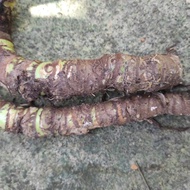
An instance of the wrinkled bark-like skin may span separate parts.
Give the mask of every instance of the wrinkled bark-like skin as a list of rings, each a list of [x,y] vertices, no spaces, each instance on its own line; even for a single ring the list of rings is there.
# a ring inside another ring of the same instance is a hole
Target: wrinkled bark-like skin
[[[179,59],[176,55],[169,54],[165,55],[153,55],[141,57],[127,55],[121,53],[110,55],[105,55],[98,59],[88,60],[61,60],[44,62],[28,60],[16,54],[14,48],[13,44],[9,37],[10,31],[8,26],[6,30],[2,29],[0,35],[0,68],[1,72],[0,77],[0,85],[9,90],[13,95],[19,92],[23,97],[25,99],[30,102],[36,99],[40,96],[45,96],[51,99],[65,99],[75,95],[89,95],[94,93],[111,87],[128,94],[136,93],[138,91],[145,91],[150,92],[173,87],[181,82],[182,74],[182,70]],[[2,5],[4,10],[2,15],[7,18],[5,23],[0,22],[1,25],[10,26],[11,18],[11,11],[15,0],[4,0]]]
[[[129,122],[136,121],[141,121],[148,118],[154,117],[158,115],[164,114],[179,115],[190,115],[190,99],[189,94],[185,93],[181,94],[177,94],[167,93],[168,94],[156,93],[158,94],[144,95],[137,95],[130,98],[122,98],[101,103],[93,105],[88,105],[84,104],[82,105],[69,108],[61,108],[57,109],[53,108],[44,108],[28,107],[30,108],[17,107],[13,104],[0,101],[0,126],[3,130],[17,133],[19,132],[24,134],[30,137],[42,137],[52,135],[56,136],[57,135],[86,134],[89,130],[108,126],[113,125],[120,125],[125,124]]]
[[[2,61],[0,61],[0,69],[1,71],[0,80],[8,89],[13,94],[19,92],[26,100],[31,101],[39,97],[44,95],[50,98],[57,99],[65,99],[75,95],[88,95],[112,87],[127,94],[134,93],[138,91],[145,91],[150,92],[170,88],[180,83],[181,79],[181,67],[179,63],[179,59],[174,55],[159,55],[147,56],[142,58],[123,54],[109,55],[104,55],[102,58],[93,60],[60,60],[53,62],[43,62],[27,60],[13,54],[3,55]]]

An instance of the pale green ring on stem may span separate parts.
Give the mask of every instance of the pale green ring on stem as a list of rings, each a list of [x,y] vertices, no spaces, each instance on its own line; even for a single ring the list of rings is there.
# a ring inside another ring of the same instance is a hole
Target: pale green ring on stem
[[[52,62],[43,62],[38,65],[40,66],[37,66],[35,73],[35,77],[36,79],[41,78],[47,79],[45,78],[47,78],[49,74],[45,72],[43,74],[43,68],[47,65],[51,63]]]
[[[36,116],[36,123],[35,121],[36,126],[36,130],[39,136],[44,136],[44,132],[42,130],[40,126],[41,118],[42,117],[40,117],[43,110],[43,108],[41,108],[37,111]]]
[[[11,41],[3,39],[0,39],[0,47],[1,45],[3,49],[13,52],[15,52],[13,43]]]
[[[0,128],[4,129],[5,131],[7,118],[8,111],[9,113],[10,104],[5,104],[0,110]]]

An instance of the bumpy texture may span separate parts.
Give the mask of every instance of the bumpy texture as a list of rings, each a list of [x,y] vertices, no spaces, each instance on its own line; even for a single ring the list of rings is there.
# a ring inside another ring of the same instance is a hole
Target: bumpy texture
[[[70,60],[72,61],[61,60],[53,62],[42,62],[26,60],[13,54],[5,53],[1,53],[2,60],[0,63],[0,68],[2,72],[0,80],[8,89],[13,95],[18,91],[26,100],[30,101],[34,100],[40,96],[46,96],[53,99],[65,99],[74,95],[89,95],[96,92],[112,87],[120,91],[126,92],[127,94],[139,91],[145,91],[150,92],[173,87],[181,82],[182,71],[178,57],[174,55],[156,55],[141,57],[130,56],[125,54],[105,55],[102,58],[93,60]]]
[[[12,42],[6,38],[2,38],[10,33],[9,27],[4,27],[8,30],[2,30],[0,34],[0,57],[1,55],[0,66],[1,73],[0,77],[1,85],[9,90],[13,95],[19,92],[27,101],[32,101],[36,99],[40,96],[44,96],[53,99],[65,99],[75,95],[88,95],[110,88],[114,88],[127,94],[134,93],[140,91],[145,91],[150,92],[170,88],[180,83],[182,78],[182,70],[179,59],[176,55],[169,54],[167,55],[155,55],[140,57],[121,54],[105,55],[98,59],[86,60],[60,60],[52,62],[44,62],[27,60],[22,57],[15,54],[14,48]],[[11,15],[12,4],[4,4],[8,1],[3,1],[3,17],[6,21],[6,26],[10,26],[11,18],[6,15]]]
[[[190,117],[180,116],[164,116],[155,118],[164,126],[170,126],[172,130],[157,127],[147,122],[135,122],[122,126],[115,126],[96,129],[85,135],[62,136],[54,138],[38,138],[33,139],[21,134],[16,134],[0,131],[0,189],[7,190],[17,189],[38,190],[58,190],[62,189],[71,190],[86,190],[90,189],[97,190],[143,190],[147,189],[138,171],[131,170],[131,165],[134,161],[138,162],[145,177],[151,189],[156,190],[190,190],[190,135],[189,131],[180,132],[172,129],[190,127]],[[17,53],[32,60],[49,60],[58,59],[63,57],[69,59],[77,58],[86,59],[99,57],[106,53],[126,52],[130,54],[140,55],[160,53],[164,53],[166,48],[178,42],[176,47],[182,64],[186,64],[185,77],[189,73],[190,31],[190,16],[186,18],[186,8],[185,1],[173,0],[111,0],[107,1],[97,0],[65,0],[61,2],[78,3],[83,6],[78,10],[84,13],[84,17],[69,17],[62,15],[59,19],[54,16],[46,17],[35,17],[28,11],[31,7],[45,5],[51,2],[57,4],[60,0],[17,0],[16,15],[13,23],[12,36]],[[147,38],[142,43],[141,38]],[[80,102],[75,100],[75,104]]]
[[[0,127],[7,131],[17,132],[15,133],[21,132],[28,136],[33,137],[41,137],[51,135],[58,135],[85,134],[91,129],[99,128],[108,126],[113,125],[121,125],[133,121],[141,121],[155,116],[164,114],[179,115],[190,115],[190,99],[188,94],[166,94],[158,93],[153,95],[146,95],[142,96],[138,95],[130,98],[123,99],[119,98],[115,100],[97,104],[93,105],[88,105],[84,104],[80,106],[77,106],[69,108],[53,109],[55,108],[40,108],[30,107],[28,108],[16,107],[12,104],[1,101],[0,104]]]

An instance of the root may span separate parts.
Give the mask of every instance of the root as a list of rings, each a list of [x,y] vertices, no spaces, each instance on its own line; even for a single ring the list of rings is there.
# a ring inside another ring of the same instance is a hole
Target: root
[[[169,88],[171,88],[181,83],[182,75],[182,68],[178,56],[172,54],[160,55],[159,54],[141,57],[124,54],[120,53],[116,54],[110,54],[104,55],[100,58],[88,60],[82,60],[78,59],[74,60],[60,60],[44,62],[26,59],[16,54],[10,35],[12,9],[15,2],[14,0],[2,0],[0,5],[1,9],[0,28],[0,85],[9,90],[13,96],[18,93],[29,102],[33,101],[40,96],[42,96],[56,100],[66,99],[72,96],[79,95],[90,95],[109,88],[114,88],[119,91],[129,94],[135,93],[139,91],[144,91],[151,92]]]
[[[158,115],[168,114],[173,115],[190,115],[190,99],[189,94],[185,93],[177,94],[169,93],[165,93],[167,94],[162,94],[163,98],[161,98],[155,94],[147,95],[141,95],[133,96],[129,98],[120,98],[101,103],[90,105],[84,104],[79,106],[75,106],[68,108],[62,108],[58,109],[52,108],[41,108],[31,107],[25,108],[21,107],[17,107],[11,103],[7,103],[3,101],[0,102],[0,127],[6,131],[14,132],[16,133],[21,132],[25,135],[32,137],[42,137],[52,135],[68,135],[75,134],[79,135],[88,133],[92,129],[105,127],[113,125],[123,125],[130,122],[135,121],[142,121],[146,119],[154,117]]]

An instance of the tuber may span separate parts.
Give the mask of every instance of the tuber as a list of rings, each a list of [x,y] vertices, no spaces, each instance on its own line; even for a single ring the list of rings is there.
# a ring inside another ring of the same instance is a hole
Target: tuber
[[[22,133],[30,137],[42,137],[52,135],[56,136],[57,135],[86,134],[89,130],[108,126],[113,125],[122,125],[134,121],[141,121],[155,116],[164,114],[179,115],[190,115],[190,97],[188,93],[165,93],[167,94],[159,93],[154,94],[138,95],[127,98],[120,98],[101,103],[90,105],[84,104],[68,108],[54,108],[48,107],[44,108],[28,107],[30,108],[17,107],[13,104],[2,101],[0,101],[0,128],[6,131],[17,133]]]
[[[118,53],[119,54],[105,55],[100,58],[89,60],[82,60],[78,59],[74,60],[62,60],[42,62],[40,61],[26,59],[20,56],[15,53],[14,46],[10,36],[10,32],[12,16],[12,11],[15,0],[2,0],[0,4],[1,8],[0,27],[0,68],[1,72],[0,77],[0,86],[5,88],[13,95],[18,93],[22,95],[23,98],[30,102],[36,99],[40,96],[44,96],[50,99],[65,99],[75,95],[88,95],[110,88],[114,88],[127,94],[132,94],[141,91],[145,91],[150,92],[173,87],[181,82],[182,74],[182,70],[178,56],[171,54],[160,55],[158,54],[141,57]]]
[[[162,55],[153,55],[141,57],[127,55],[121,53],[110,55],[105,55],[98,59],[90,60],[61,60],[44,62],[26,59],[20,56],[15,53],[14,46],[10,36],[11,32],[12,10],[16,0],[0,0],[0,68],[1,72],[0,77],[0,86],[6,88],[13,94],[19,93],[29,102],[34,100],[40,96],[44,96],[55,99],[63,99],[75,95],[83,95],[90,94],[112,87],[127,94],[131,94],[140,91],[145,91],[150,92],[173,87],[181,82],[182,74],[182,68],[178,56],[170,54]],[[26,108],[22,107],[18,107],[11,103],[0,100],[0,128],[6,131],[23,134],[32,137],[42,137],[52,135],[86,134],[89,130],[112,125],[122,125],[134,121],[140,121],[163,114],[180,115],[190,115],[190,96],[186,93],[156,93],[154,94],[148,94],[132,96],[128,98],[119,98],[105,102],[91,105],[85,104],[68,108],[52,108],[48,107],[44,108],[30,107]]]

